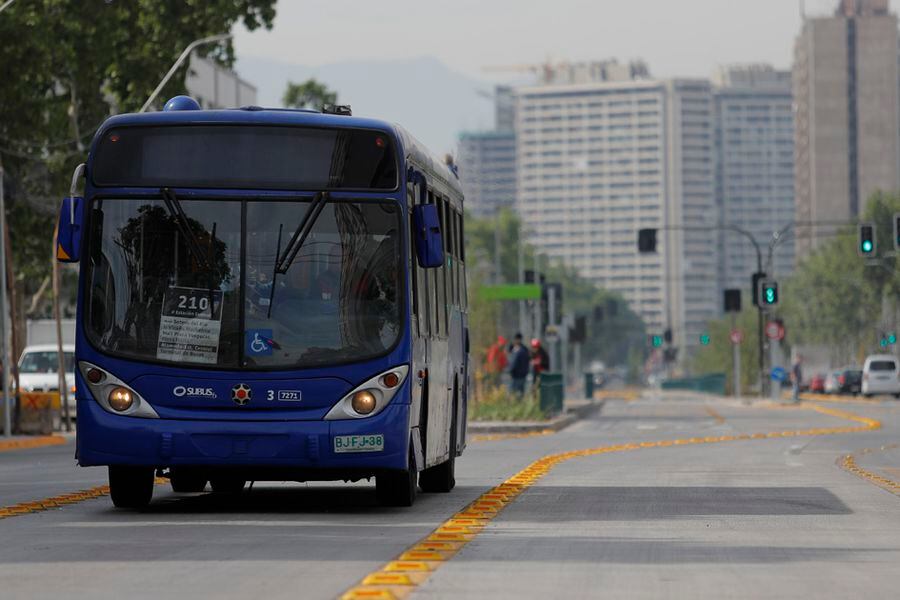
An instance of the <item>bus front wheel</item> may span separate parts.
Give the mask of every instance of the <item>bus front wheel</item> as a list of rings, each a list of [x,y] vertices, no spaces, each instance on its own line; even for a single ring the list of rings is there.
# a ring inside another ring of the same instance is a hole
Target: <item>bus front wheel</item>
[[[109,480],[110,496],[114,506],[118,508],[142,508],[148,505],[152,498],[154,483],[154,468],[147,467],[109,466],[108,470]]]
[[[413,505],[416,497],[418,475],[413,457],[410,455],[408,468],[403,471],[389,471],[376,476],[376,496],[379,503],[383,506],[409,507]]]

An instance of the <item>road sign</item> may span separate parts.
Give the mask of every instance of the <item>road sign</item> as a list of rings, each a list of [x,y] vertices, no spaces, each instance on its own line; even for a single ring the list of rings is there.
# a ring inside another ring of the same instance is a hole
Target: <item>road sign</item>
[[[765,331],[766,335],[769,339],[779,341],[783,339],[785,335],[785,330],[782,324],[776,321],[770,321],[766,326]]]
[[[557,343],[560,339],[559,332],[558,328],[554,325],[548,325],[545,330],[545,338],[547,342],[552,343]]]
[[[787,373],[785,369],[781,367],[774,367],[771,372],[771,377],[772,381],[782,382],[787,379]]]
[[[733,344],[741,344],[743,340],[743,332],[739,329],[733,329],[730,333],[730,339]]]

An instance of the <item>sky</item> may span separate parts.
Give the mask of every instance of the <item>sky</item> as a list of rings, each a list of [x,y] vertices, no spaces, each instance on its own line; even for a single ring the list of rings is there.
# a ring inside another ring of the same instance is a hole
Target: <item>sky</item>
[[[790,68],[793,40],[801,25],[800,0],[458,0],[449,3],[432,0],[279,0],[274,29],[249,32],[237,25],[234,42],[237,55],[275,59],[296,64],[321,65],[350,60],[385,60],[433,55],[453,69],[467,75],[493,81],[507,80],[516,73],[485,71],[483,67],[537,64],[551,61],[617,58],[622,61],[642,57],[656,77],[709,76],[717,65],[763,61],[780,68]],[[832,11],[838,0],[806,0],[807,13]]]

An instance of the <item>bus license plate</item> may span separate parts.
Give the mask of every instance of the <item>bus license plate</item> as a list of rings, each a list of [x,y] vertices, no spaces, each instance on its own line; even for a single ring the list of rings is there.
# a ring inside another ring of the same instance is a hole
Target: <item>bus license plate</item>
[[[356,435],[334,436],[334,453],[360,452],[371,452],[382,451],[384,448],[384,438],[382,434],[375,435]]]

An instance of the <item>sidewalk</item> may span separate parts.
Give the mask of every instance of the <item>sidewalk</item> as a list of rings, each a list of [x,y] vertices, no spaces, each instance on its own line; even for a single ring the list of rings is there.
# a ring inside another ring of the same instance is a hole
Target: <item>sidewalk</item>
[[[469,421],[467,428],[468,434],[522,433],[543,432],[548,431],[557,432],[584,418],[602,407],[606,403],[604,399],[597,398],[590,400],[582,398],[578,399],[569,397],[564,400],[564,412],[546,421]]]

